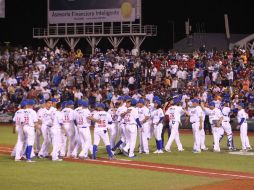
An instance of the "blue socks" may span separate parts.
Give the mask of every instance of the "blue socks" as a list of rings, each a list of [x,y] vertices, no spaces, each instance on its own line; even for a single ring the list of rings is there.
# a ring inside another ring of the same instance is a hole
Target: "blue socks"
[[[93,153],[92,158],[95,159],[96,159],[97,146],[95,145],[93,145]]]
[[[158,148],[156,149],[161,150],[162,150],[163,146],[162,144],[162,140],[159,140],[158,143]]]
[[[26,154],[27,160],[31,160],[31,158],[32,146],[27,146],[26,150]]]
[[[108,155],[110,158],[113,157],[113,154],[112,154],[110,145],[108,145],[106,146],[106,150],[108,154]]]
[[[120,145],[124,142],[120,140],[117,142],[117,143],[112,149],[114,152],[118,147],[119,149]]]

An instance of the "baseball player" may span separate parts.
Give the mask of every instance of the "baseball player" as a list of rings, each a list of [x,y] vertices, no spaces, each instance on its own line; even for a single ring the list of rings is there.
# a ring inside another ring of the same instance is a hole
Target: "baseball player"
[[[61,161],[63,160],[59,158],[60,154],[61,144],[61,131],[63,127],[63,115],[61,111],[61,104],[60,102],[56,104],[56,110],[53,116],[53,123],[51,128],[50,129],[51,134],[52,138],[52,145],[53,147],[51,155],[52,157],[52,161]]]
[[[123,102],[128,99],[122,96],[121,95],[118,99],[118,101],[120,104],[120,106],[118,107],[116,112],[118,124],[118,133],[120,137],[120,139],[117,143],[112,149],[113,153],[115,152],[118,147],[119,149],[119,147],[124,145],[125,142],[126,144],[126,131],[124,119],[121,117],[121,113],[122,114],[127,111],[126,102]]]
[[[137,133],[137,126],[141,128],[142,128],[139,118],[138,110],[135,108],[136,104],[137,103],[135,99],[130,99],[126,101],[126,103],[127,111],[126,111],[120,115],[124,120],[125,125],[126,129],[126,144],[124,148],[123,149],[124,153],[130,158],[134,158],[135,156],[134,151],[136,143]],[[129,149],[129,153],[128,155],[128,151]]]
[[[236,150],[235,149],[233,138],[232,128],[230,122],[230,114],[231,110],[229,106],[229,103],[227,102],[226,101],[223,105],[223,106],[221,110],[223,117],[222,123],[222,127],[224,130],[227,136],[227,144],[230,151]]]
[[[245,111],[244,108],[244,104],[242,103],[241,102],[238,106],[238,110],[239,110],[237,115],[237,119],[239,124],[237,128],[240,129],[240,137],[242,145],[242,151],[245,152],[252,149],[250,145],[248,135],[247,136],[248,129],[247,118],[248,120],[248,115]]]
[[[34,143],[35,137],[35,128],[38,128],[38,118],[36,113],[33,109],[34,101],[32,100],[27,100],[26,108],[24,111],[24,125],[23,129],[26,140],[27,147],[26,148],[26,154],[27,162],[36,162],[31,160],[31,155]]]
[[[163,125],[164,114],[163,111],[160,106],[161,106],[161,102],[158,100],[154,100],[154,109],[151,113],[152,122],[154,131],[154,135],[156,140],[156,146],[157,148],[155,152],[153,153],[157,153],[159,154],[163,153],[163,149],[161,136]]]
[[[170,149],[173,142],[175,140],[176,143],[178,148],[178,151],[184,151],[184,150],[180,141],[179,132],[179,125],[181,122],[180,117],[185,113],[182,107],[180,106],[179,105],[179,100],[176,98],[175,97],[173,104],[174,102],[174,105],[168,108],[168,109],[165,114],[166,115],[169,117],[169,125],[171,129],[171,134],[165,147],[165,149],[167,152],[171,152],[171,150]]]
[[[89,119],[94,122],[95,122],[94,135],[93,155],[92,158],[96,160],[96,156],[97,148],[100,142],[100,139],[102,139],[106,147],[106,150],[108,154],[110,160],[114,159],[111,149],[109,139],[108,131],[107,129],[109,124],[112,124],[112,118],[110,114],[103,109],[105,109],[105,105],[102,103],[98,103],[97,107],[98,111],[94,113],[94,115],[87,118]]]
[[[82,149],[79,155],[79,158],[86,159],[88,158],[88,150],[90,149],[91,153],[92,151],[92,142],[90,129],[91,123],[91,121],[87,118],[91,116],[91,113],[89,109],[88,108],[88,102],[83,100],[78,100],[78,108],[75,109],[75,111],[74,120],[77,127],[79,136],[81,143],[81,149]]]
[[[188,109],[187,115],[189,116],[190,122],[192,126],[193,134],[194,138],[193,153],[200,153],[201,151],[201,136],[202,130],[204,126],[203,123],[204,119],[204,113],[202,109],[199,104],[199,100],[197,99],[192,99],[191,101],[191,105]]]
[[[110,139],[110,143],[111,147],[115,147],[116,137],[117,139],[118,125],[118,120],[117,122],[118,117],[117,113],[115,112],[117,112],[117,108],[116,108],[112,105],[110,109],[109,108],[108,113],[111,115],[112,119],[112,124],[110,125],[109,126]]]
[[[18,135],[18,137],[17,142],[13,151],[13,155],[15,156],[15,161],[21,161],[22,156],[23,156],[25,141],[26,140],[25,137],[23,129],[24,121],[24,109],[26,105],[27,102],[24,99],[20,104],[20,108],[19,110],[15,112],[13,120],[14,123],[15,121],[15,129]]]
[[[220,152],[220,139],[222,138],[224,131],[222,127],[221,128],[222,124],[223,116],[220,109],[216,108],[214,102],[210,102],[209,104],[209,108],[204,108],[205,112],[209,117],[209,121],[211,125],[213,134],[214,145],[213,150],[215,152]]]
[[[76,144],[75,143],[75,136],[74,119],[74,110],[72,109],[74,104],[74,102],[70,100],[68,102],[67,100],[65,107],[62,111],[63,115],[63,125],[66,132],[67,138],[69,142],[68,145],[67,157],[71,157],[74,150]]]
[[[41,129],[42,134],[43,138],[43,143],[40,150],[38,154],[39,158],[41,158],[49,156],[49,150],[51,141],[50,132],[50,128],[52,125],[51,114],[49,110],[51,106],[51,102],[49,101],[45,102],[45,100],[42,100],[40,101],[41,107],[38,111],[37,114],[39,121],[39,122],[41,125],[40,129]]]
[[[141,99],[138,101],[137,108],[139,116],[139,119],[143,129],[139,130],[140,142],[139,153],[149,154],[149,149],[148,142],[150,135],[150,126],[148,121],[150,117],[150,112],[148,108],[144,105],[145,103],[146,102],[142,99]]]

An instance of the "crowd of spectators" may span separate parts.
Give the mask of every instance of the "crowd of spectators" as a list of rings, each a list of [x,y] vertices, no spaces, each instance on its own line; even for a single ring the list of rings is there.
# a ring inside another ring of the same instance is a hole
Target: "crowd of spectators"
[[[42,99],[46,100],[53,97],[57,98],[61,101],[69,100],[88,99],[91,106],[98,102],[115,102],[119,95],[130,95],[136,98],[143,96],[150,100],[156,95],[160,97],[164,102],[174,97],[179,97],[182,101],[184,107],[185,100],[195,97],[200,98],[203,102],[215,101],[218,107],[222,101],[230,101],[232,109],[237,109],[237,102],[244,102],[249,113],[250,117],[254,117],[254,53],[235,47],[232,51],[209,51],[201,49],[190,54],[183,54],[172,51],[165,53],[154,53],[142,51],[137,55],[131,51],[121,49],[120,51],[109,50],[105,53],[98,51],[93,55],[89,56],[84,56],[80,49],[75,52],[71,52],[61,48],[56,48],[52,50],[48,48],[39,48],[35,50],[25,47],[21,49],[15,48],[11,50],[6,49],[0,53],[0,112],[4,113],[9,112],[13,112],[17,109],[17,105],[25,98],[38,100]]]

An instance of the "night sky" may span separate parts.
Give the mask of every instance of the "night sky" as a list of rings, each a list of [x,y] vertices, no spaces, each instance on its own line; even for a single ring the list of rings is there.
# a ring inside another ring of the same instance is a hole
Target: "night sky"
[[[175,36],[177,40],[181,39],[184,35],[185,31],[185,26],[184,22],[189,18],[194,32],[198,31],[207,32],[225,32],[224,23],[224,13],[227,13],[229,17],[230,29],[230,33],[253,33],[254,30],[252,6],[250,5],[250,1],[244,0],[239,1],[229,0],[218,0],[204,1],[179,0],[175,1],[169,0],[143,0],[142,5],[143,23],[158,25],[158,37],[146,41],[141,48],[150,50],[159,49],[169,49],[172,45],[172,24],[168,21],[174,21],[175,25]],[[43,44],[42,41],[32,39],[32,27],[45,27],[47,22],[47,0],[6,0],[6,19],[0,19],[0,42],[2,45],[4,41],[10,41],[12,45],[30,45],[34,46]]]

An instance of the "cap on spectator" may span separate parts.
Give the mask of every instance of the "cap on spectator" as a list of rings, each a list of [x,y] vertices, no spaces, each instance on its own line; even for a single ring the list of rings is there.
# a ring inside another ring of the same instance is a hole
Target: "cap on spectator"
[[[138,103],[137,102],[136,99],[131,99],[131,105],[134,106]]]
[[[213,102],[209,102],[209,106],[211,107],[215,107],[215,103]]]
[[[161,101],[159,100],[154,100],[154,103],[158,104],[160,106],[161,105]]]
[[[199,103],[199,100],[195,98],[196,99],[192,99],[192,103]]]
[[[51,101],[53,102],[57,102],[59,101],[55,98],[52,98]]]
[[[45,102],[45,99],[42,99],[38,102],[41,104],[45,104],[46,100]]]
[[[143,99],[139,99],[138,103],[143,104],[145,104],[145,100]]]

